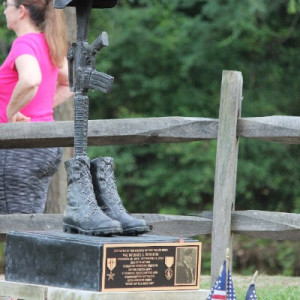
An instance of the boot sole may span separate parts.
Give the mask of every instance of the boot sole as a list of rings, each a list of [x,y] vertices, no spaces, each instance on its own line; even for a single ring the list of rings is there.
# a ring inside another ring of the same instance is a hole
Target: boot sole
[[[146,233],[150,231],[151,230],[150,227],[146,226],[142,226],[140,227],[136,227],[124,229],[123,227],[123,232],[119,235],[137,235]]]
[[[123,232],[121,228],[119,230],[118,228],[112,229],[111,228],[107,229],[102,229],[88,230],[84,230],[73,225],[65,224],[63,224],[63,231],[69,233],[83,234],[87,235],[104,236],[110,236],[114,234],[122,234],[122,232]]]

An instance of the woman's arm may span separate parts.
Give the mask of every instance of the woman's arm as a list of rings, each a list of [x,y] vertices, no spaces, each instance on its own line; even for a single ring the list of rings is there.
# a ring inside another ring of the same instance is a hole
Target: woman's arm
[[[14,89],[9,103],[6,111],[8,122],[27,122],[31,119],[18,112],[23,108],[33,99],[37,92],[40,84],[42,80],[42,76],[39,64],[36,58],[30,55],[25,54],[20,56],[16,59],[15,63],[19,78],[17,83]]]
[[[57,82],[56,93],[54,98],[54,102],[53,107],[55,107],[61,104],[72,96],[73,96],[74,93],[70,91],[69,85],[68,70],[68,63],[66,58],[65,57],[63,65],[59,70]]]

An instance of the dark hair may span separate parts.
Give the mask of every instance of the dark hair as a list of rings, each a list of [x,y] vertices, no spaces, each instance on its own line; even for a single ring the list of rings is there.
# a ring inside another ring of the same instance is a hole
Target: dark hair
[[[187,255],[185,256],[189,255],[193,255],[193,249],[189,248],[188,248],[184,250],[184,255]]]
[[[66,28],[65,19],[64,14],[62,10],[55,10],[53,7],[53,0],[15,0],[16,7],[25,6],[29,13],[31,19],[35,26],[39,27],[41,31],[43,31],[49,47],[52,63],[58,66],[62,66],[63,60],[66,55],[68,46]]]

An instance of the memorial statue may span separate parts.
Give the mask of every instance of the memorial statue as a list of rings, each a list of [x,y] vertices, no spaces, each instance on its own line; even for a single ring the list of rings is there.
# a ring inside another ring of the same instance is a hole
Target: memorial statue
[[[105,93],[110,90],[114,79],[113,77],[95,70],[96,55],[103,47],[108,46],[108,36],[104,31],[90,46],[87,42],[87,31],[91,8],[110,8],[116,6],[117,0],[55,0],[54,7],[60,9],[69,6],[76,6],[77,30],[77,40],[68,51],[69,71],[70,88],[75,93],[74,100],[75,111],[74,116],[74,142],[75,154],[73,158],[65,162],[68,184],[67,205],[63,219],[63,231],[71,233],[79,233],[93,235],[110,235],[114,234],[133,235],[141,234],[149,231],[149,226],[145,220],[135,218],[126,211],[117,190],[114,173],[114,162],[112,157],[99,157],[91,161],[87,156],[87,143],[89,100],[87,93],[89,89],[96,89]]]

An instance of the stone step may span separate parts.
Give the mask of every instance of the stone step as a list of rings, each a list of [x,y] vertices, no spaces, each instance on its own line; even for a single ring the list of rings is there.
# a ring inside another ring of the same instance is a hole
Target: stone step
[[[79,290],[54,287],[39,285],[10,282],[4,280],[0,280],[0,300],[6,300],[8,296],[15,300],[19,299],[26,300],[116,300],[114,299],[123,300],[141,300],[139,299],[148,300],[195,300],[193,299],[201,300],[205,300],[209,294],[209,290],[187,290],[182,291],[178,290],[174,291],[146,291],[124,292],[100,292]]]

